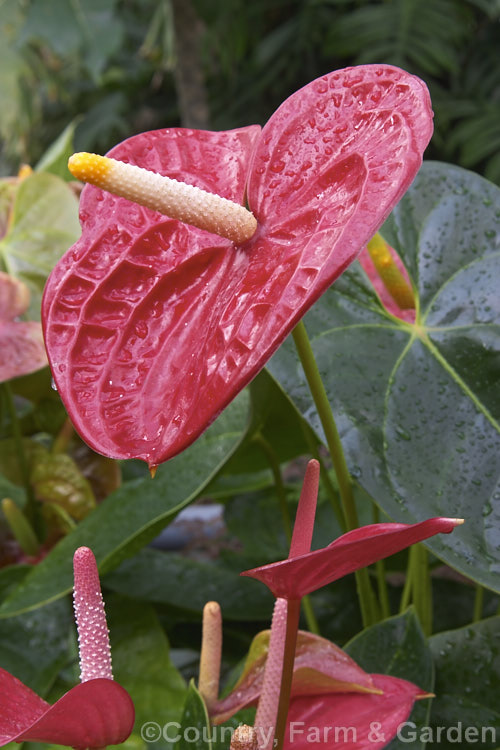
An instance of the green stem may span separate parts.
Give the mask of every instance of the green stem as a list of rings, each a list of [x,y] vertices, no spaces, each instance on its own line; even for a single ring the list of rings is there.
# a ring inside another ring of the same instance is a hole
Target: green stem
[[[413,580],[412,576],[413,570],[412,560],[414,553],[414,547],[411,547],[408,554],[407,572],[405,581],[401,597],[400,606],[399,610],[400,614],[404,613],[410,604],[413,586]]]
[[[24,446],[23,438],[11,388],[9,382],[3,382],[2,388],[7,409],[10,419],[17,460],[22,483],[25,489],[26,497],[26,504],[24,509],[24,513],[29,523],[36,526],[37,512],[36,503],[30,481],[29,465]]]
[[[350,476],[341,443],[339,434],[324,385],[319,372],[312,348],[304,323],[300,321],[296,326],[292,333],[295,345],[324,431],[327,444],[330,453],[337,478],[346,528],[351,530],[359,527],[359,523]],[[377,608],[367,569],[356,571],[357,590],[364,626],[375,623],[378,618]]]
[[[414,605],[420,621],[424,634],[428,636],[432,633],[432,588],[428,560],[428,553],[426,548],[420,544],[415,544],[410,548],[409,553],[407,576],[401,600],[400,609],[401,613],[408,607],[411,598]]]
[[[473,615],[473,622],[479,622],[482,618],[484,598],[484,587],[476,583],[475,591],[475,595]]]
[[[261,433],[258,433],[253,436],[252,440],[259,446],[265,455],[272,472],[283,524],[287,540],[289,546],[292,538],[292,524],[286,497],[286,492],[280,469],[280,465],[276,453],[268,441],[263,437]]]
[[[273,750],[282,750],[286,733],[287,719],[291,692],[298,628],[300,613],[301,600],[288,600],[287,605],[287,620],[284,653],[284,659],[280,690],[280,695],[278,711],[276,721]]]
[[[351,480],[337,428],[325,388],[319,372],[312,348],[304,323],[300,321],[293,330],[292,334],[294,341],[324,432],[336,474],[339,487],[346,528],[350,530],[360,527],[352,488]]]
[[[383,619],[390,617],[390,608],[385,569],[385,560],[380,560],[376,562],[376,572],[378,593],[381,613]],[[373,503],[373,523],[379,523],[380,517],[379,510],[377,506]]]
[[[316,441],[311,428],[305,420],[302,420],[302,427],[311,455],[320,463],[321,481],[343,534],[347,531],[345,520],[338,494],[331,479],[323,460],[320,455]]]

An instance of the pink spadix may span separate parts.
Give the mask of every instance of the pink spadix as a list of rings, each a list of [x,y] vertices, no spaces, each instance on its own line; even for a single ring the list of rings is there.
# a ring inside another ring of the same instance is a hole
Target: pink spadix
[[[92,551],[86,547],[80,547],[75,553],[73,562],[74,568],[74,608],[78,634],[80,661],[80,678],[82,683],[92,679],[99,678],[113,679],[109,636],[96,562]]]

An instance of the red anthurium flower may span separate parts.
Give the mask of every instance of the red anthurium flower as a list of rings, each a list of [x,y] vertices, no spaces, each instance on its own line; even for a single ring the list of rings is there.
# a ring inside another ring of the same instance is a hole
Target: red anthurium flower
[[[410,525],[395,523],[382,523],[370,525],[356,529],[341,536],[327,547],[281,561],[244,572],[241,575],[258,579],[267,585],[276,597],[287,599],[298,599],[338,579],[439,533],[450,533],[457,526],[463,523],[463,519],[442,518],[438,517]]]
[[[35,321],[20,321],[15,319],[26,311],[29,305],[29,289],[24,283],[5,273],[0,271],[0,383],[35,371],[48,365],[43,338],[42,329],[40,323]]]
[[[425,696],[417,686],[392,677],[370,675],[370,686],[382,690],[384,695],[359,695],[359,686],[364,684],[357,678],[358,690],[348,689],[338,695],[334,689],[328,690],[323,678],[309,672],[308,691],[294,692],[292,679],[288,715],[284,712],[280,693],[287,664],[287,641],[293,645],[292,662],[296,653],[292,629],[298,625],[298,604],[303,596],[346,575],[438,533],[448,533],[464,521],[460,519],[435,518],[413,525],[385,523],[358,528],[343,535],[326,548],[310,552],[319,479],[319,465],[317,461],[309,461],[296,515],[289,559],[242,573],[264,582],[277,598],[274,611],[270,642],[261,688],[255,723],[255,730],[262,735],[261,750],[271,750],[275,731],[284,748],[294,748],[297,737],[292,734],[293,722],[300,724],[305,736],[300,747],[304,748],[311,742],[322,742],[326,746],[337,746],[337,739],[321,734],[330,727],[352,727],[354,733],[339,747],[367,748],[374,737],[367,734],[375,722],[380,729],[379,746],[385,746],[394,736],[400,723],[407,718],[416,699]],[[314,739],[308,732],[309,728],[321,733]],[[333,667],[342,675],[342,664]],[[322,667],[315,671],[323,672]]]
[[[82,547],[75,552],[74,563],[75,586],[74,591],[74,605],[79,638],[81,677],[82,682],[70,690],[51,706],[21,682],[4,670],[0,668],[0,744],[4,745],[10,742],[34,741],[65,745],[81,750],[99,748],[124,742],[131,733],[134,722],[134,707],[129,695],[112,677],[109,639],[95,558],[90,549]]]
[[[288,714],[284,748],[298,747],[302,750],[309,750],[311,743],[326,747],[367,748],[372,744],[385,746],[395,735],[398,728],[409,716],[415,700],[430,697],[413,684],[397,677],[366,673],[340,648],[326,639],[299,630],[295,657],[291,699]],[[242,708],[257,704],[262,688],[264,667],[269,643],[269,631],[264,631],[254,638],[242,676],[228,696],[214,705],[210,713],[212,724],[221,724]],[[257,739],[261,746],[266,744],[266,728],[256,727]]]
[[[94,187],[85,187],[81,201],[82,239],[62,258],[47,283],[43,306],[44,331],[54,379],[77,430],[96,451],[118,458],[139,457],[156,466],[192,443],[260,369],[305,312],[355,258],[414,179],[432,131],[432,116],[427,88],[419,79],[389,65],[367,65],[333,72],[305,86],[284,102],[261,130],[258,126],[217,133],[169,128],[136,136],[115,147],[109,156],[156,173],[124,170],[111,160],[74,158],[72,163],[82,177],[148,206],[144,208]],[[219,212],[191,187],[182,186],[183,206],[180,210],[171,197],[172,181],[157,181],[159,173],[238,203],[233,226],[227,201]],[[249,231],[239,234],[245,200],[250,208]],[[153,205],[174,218],[170,219],[151,209]]]

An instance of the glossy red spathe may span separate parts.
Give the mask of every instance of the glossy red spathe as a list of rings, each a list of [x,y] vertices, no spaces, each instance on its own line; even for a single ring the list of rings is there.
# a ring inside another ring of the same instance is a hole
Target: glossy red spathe
[[[174,129],[152,132],[133,137],[113,149],[108,155],[198,186],[239,203],[247,201],[259,224],[255,235],[241,246],[90,187],[84,189],[81,202],[82,239],[61,259],[47,283],[43,305],[45,337],[54,379],[77,430],[94,450],[116,458],[140,457],[155,466],[190,445],[255,375],[310,306],[351,263],[409,186],[419,167],[433,129],[428,90],[420,80],[391,65],[368,65],[336,71],[309,84],[286,100],[261,130],[256,126],[220,133]]]
[[[438,517],[414,524],[384,523],[369,525],[350,531],[332,542],[329,546],[281,561],[243,572],[241,575],[255,578],[265,584],[275,596],[287,599],[299,599],[316,590],[355,571],[400,551],[439,533],[450,533],[464,520]]]

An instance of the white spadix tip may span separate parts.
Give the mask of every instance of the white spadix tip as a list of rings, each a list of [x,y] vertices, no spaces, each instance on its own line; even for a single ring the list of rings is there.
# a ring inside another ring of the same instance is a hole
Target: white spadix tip
[[[257,227],[257,221],[253,214],[244,207],[234,202],[199,188],[133,165],[99,155],[82,152],[71,155],[67,166],[75,178],[89,183],[170,217],[226,238],[238,244],[242,244],[253,236]]]

